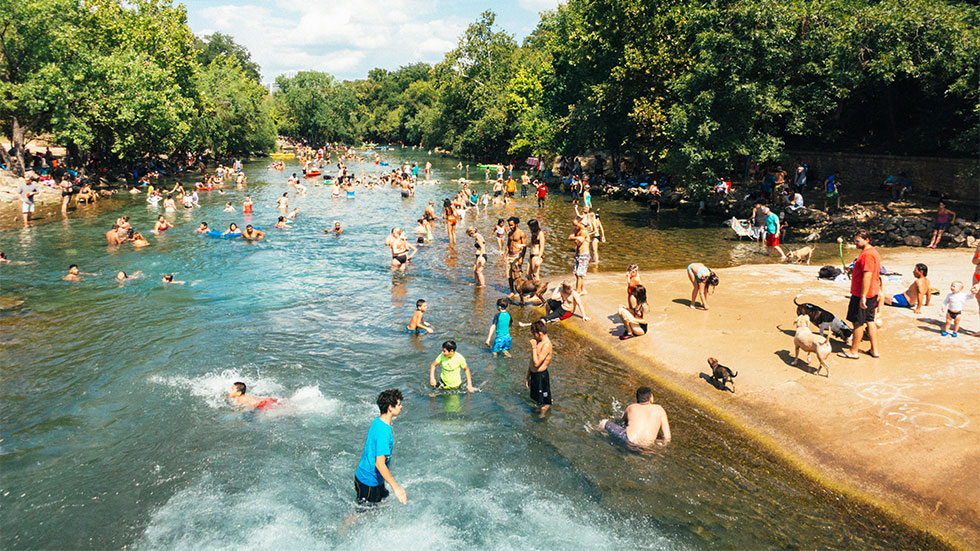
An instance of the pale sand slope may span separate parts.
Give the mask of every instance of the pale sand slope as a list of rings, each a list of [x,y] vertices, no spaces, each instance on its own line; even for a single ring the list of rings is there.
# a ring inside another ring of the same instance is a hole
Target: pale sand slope
[[[691,395],[696,402],[712,404],[751,431],[770,437],[778,447],[829,481],[864,494],[916,524],[931,527],[963,541],[980,541],[980,358],[980,342],[976,300],[967,304],[959,338],[941,337],[941,304],[953,279],[970,285],[972,250],[882,249],[884,266],[903,275],[902,282],[886,281],[883,288],[889,295],[903,291],[911,281],[912,265],[925,261],[933,287],[942,291],[919,316],[910,310],[883,307],[884,326],[880,334],[881,359],[868,357],[866,340],[859,361],[830,356],[830,378],[811,374],[802,366],[792,367],[795,295],[802,293],[800,301],[816,303],[843,318],[848,305],[848,284],[815,279],[819,266],[750,265],[718,270],[721,284],[709,300],[710,311],[688,308],[691,285],[683,270],[640,273],[652,305],[650,335],[619,342],[621,327],[611,314],[626,300],[624,273],[588,274],[586,305],[592,320],[583,327],[606,345],[636,359],[637,367]],[[702,377],[711,374],[705,359],[712,355],[737,372],[737,394],[718,390]],[[839,339],[831,338],[835,354],[843,347]],[[573,332],[582,321],[564,322]]]

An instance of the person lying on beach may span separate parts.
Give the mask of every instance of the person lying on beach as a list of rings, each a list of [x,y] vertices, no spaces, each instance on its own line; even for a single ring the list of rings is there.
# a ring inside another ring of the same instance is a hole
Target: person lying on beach
[[[416,304],[416,310],[413,314],[407,326],[408,333],[422,334],[429,333],[433,333],[434,330],[431,325],[423,320],[424,313],[427,311],[427,302],[423,299],[419,299]]]
[[[338,235],[343,233],[345,231],[341,227],[340,221],[334,221],[334,228],[328,228],[323,230],[323,233],[334,233]]]
[[[550,322],[562,321],[571,317],[576,311],[580,311],[584,322],[590,320],[585,311],[582,298],[572,287],[569,283],[562,281],[554,290],[551,297],[546,302],[546,309],[547,313],[541,320],[547,323]],[[525,322],[520,322],[519,327],[529,327],[533,324]]]
[[[627,407],[620,423],[616,423],[613,419],[604,419],[598,424],[599,429],[619,438],[628,444],[644,447],[657,443],[666,444],[672,439],[667,414],[663,408],[653,402],[651,389],[647,387],[639,387],[636,392],[636,402]],[[658,440],[659,433],[663,435],[662,440]]]
[[[228,398],[233,401],[235,405],[253,408],[259,410],[267,410],[278,406],[279,402],[276,398],[268,397],[246,396],[247,385],[243,382],[234,382],[228,393]]]
[[[162,283],[167,284],[177,284],[181,285],[185,284],[185,281],[181,281],[175,280],[173,274],[165,274],[162,279]]]

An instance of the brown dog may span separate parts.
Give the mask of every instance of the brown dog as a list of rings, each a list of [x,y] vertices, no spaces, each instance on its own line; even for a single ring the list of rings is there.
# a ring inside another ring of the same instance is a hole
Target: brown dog
[[[831,337],[820,337],[812,333],[809,327],[810,319],[805,315],[800,315],[796,321],[796,332],[794,338],[795,353],[793,364],[797,366],[800,350],[807,352],[807,364],[809,367],[810,357],[814,352],[818,358],[819,366],[816,372],[818,376],[822,368],[827,370],[826,377],[829,377],[829,367],[826,362],[831,353],[832,349],[829,339]]]
[[[707,361],[713,372],[711,378],[717,387],[720,383],[721,389],[727,389],[727,384],[731,382],[731,392],[735,394],[735,387],[733,379],[738,373],[733,371],[726,366],[721,365],[716,358],[710,357]]]
[[[512,301],[517,302],[522,306],[526,305],[525,295],[538,299],[537,304],[544,304],[545,300],[544,295],[547,291],[547,284],[540,279],[532,280],[526,280],[520,274],[516,274],[513,283],[513,288],[514,292],[510,297]]]

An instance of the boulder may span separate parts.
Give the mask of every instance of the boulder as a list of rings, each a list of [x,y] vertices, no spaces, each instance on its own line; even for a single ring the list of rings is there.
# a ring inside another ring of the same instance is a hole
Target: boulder
[[[795,210],[786,209],[785,214],[786,220],[792,224],[799,226],[803,226],[823,223],[829,221],[830,217],[823,211],[814,209],[803,208]]]
[[[904,238],[905,245],[912,247],[919,247],[923,246],[923,241],[921,237],[914,235],[909,235]]]
[[[978,242],[978,238],[972,236],[968,236],[965,242],[966,246],[972,248],[976,247]]]

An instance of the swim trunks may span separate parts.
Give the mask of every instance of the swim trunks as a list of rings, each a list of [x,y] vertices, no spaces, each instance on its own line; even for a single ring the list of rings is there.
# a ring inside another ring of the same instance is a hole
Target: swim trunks
[[[780,245],[779,238],[779,234],[766,234],[766,242],[767,246],[772,247],[777,247]]]
[[[947,313],[950,318],[954,320],[959,316],[961,312],[953,311],[948,309]]]
[[[576,254],[574,258],[574,262],[573,273],[576,276],[583,277],[586,275],[590,256],[587,254]]]
[[[504,351],[510,350],[511,346],[511,337],[507,336],[508,337],[497,337],[495,338],[491,352],[495,354]]]
[[[415,329],[406,328],[408,334],[425,334],[426,330],[422,328],[419,327]]]
[[[904,294],[897,294],[892,297],[891,305],[897,307],[907,308],[911,307],[907,299]]]
[[[611,435],[617,437],[621,439],[627,443],[631,443],[627,435],[625,427],[622,426],[616,423],[612,420],[607,420],[605,424],[604,429]]]
[[[257,404],[256,407],[257,410],[265,410],[274,408],[278,406],[278,400],[274,398],[266,398]]]
[[[378,503],[390,495],[383,482],[377,486],[369,486],[362,483],[355,476],[354,481],[358,504],[363,505],[370,503]]]
[[[552,397],[550,389],[550,377],[548,371],[547,370],[540,372],[532,372],[529,376],[529,388],[531,397],[538,405],[550,405],[552,402]]]
[[[846,319],[852,322],[855,329],[862,324],[873,322],[875,319],[875,313],[877,305],[878,295],[866,299],[866,309],[860,309],[860,297],[851,295],[846,318]]]
[[[565,320],[571,317],[573,312],[565,311],[560,301],[553,299],[548,299],[547,303],[551,311],[543,319],[544,321],[561,320]]]

